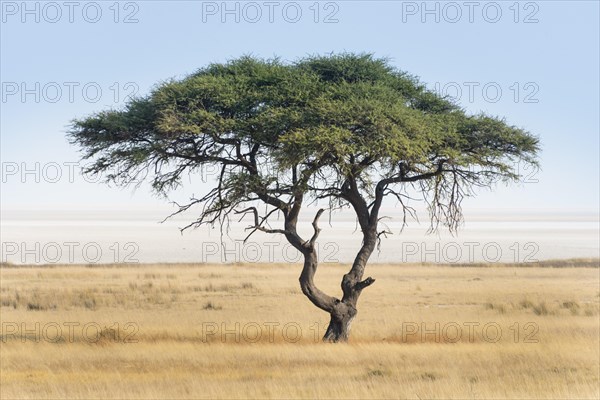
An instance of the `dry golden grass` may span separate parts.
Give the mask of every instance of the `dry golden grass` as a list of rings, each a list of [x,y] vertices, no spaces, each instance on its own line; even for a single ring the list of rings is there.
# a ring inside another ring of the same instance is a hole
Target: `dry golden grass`
[[[363,293],[349,344],[327,344],[320,342],[329,316],[313,307],[300,292],[297,281],[299,265],[133,265],[16,267],[4,265],[0,270],[0,318],[3,324],[0,345],[0,398],[478,398],[599,398],[599,322],[600,280],[597,260],[549,262],[525,268],[513,265],[487,266],[370,265],[367,272],[378,281]],[[348,266],[322,264],[315,281],[326,292],[340,294],[339,281]],[[87,323],[93,329],[83,332]],[[63,330],[56,336],[56,325]]]

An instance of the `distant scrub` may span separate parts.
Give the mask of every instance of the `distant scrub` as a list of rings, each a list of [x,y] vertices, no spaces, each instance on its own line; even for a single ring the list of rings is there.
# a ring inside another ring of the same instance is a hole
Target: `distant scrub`
[[[205,303],[203,307],[201,308],[204,310],[222,310],[223,307],[218,305],[210,301],[206,303]]]
[[[545,303],[546,302],[541,302],[537,305],[534,305],[532,309],[533,309],[533,312],[537,315],[546,315],[550,314],[550,312],[547,307]]]
[[[505,304],[497,304],[491,303],[487,303],[484,305],[486,309],[492,310],[496,310],[497,311],[501,314],[505,314],[507,310],[507,308]]]
[[[440,266],[461,267],[492,268],[496,267],[505,268],[579,268],[600,268],[600,259],[587,259],[577,258],[575,259],[566,259],[534,261],[529,262],[511,263],[505,263],[499,262],[495,263],[487,263],[481,262],[463,263],[437,264]],[[422,265],[431,265],[425,263]]]
[[[581,307],[580,306],[576,301],[564,301],[561,306],[566,309],[567,309],[574,315],[578,315]]]

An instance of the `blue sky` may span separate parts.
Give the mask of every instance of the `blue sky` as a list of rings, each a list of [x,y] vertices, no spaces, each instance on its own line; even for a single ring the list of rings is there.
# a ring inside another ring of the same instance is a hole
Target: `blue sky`
[[[120,107],[128,93],[146,94],[156,82],[190,73],[210,62],[224,61],[246,54],[292,60],[310,54],[347,51],[366,52],[389,58],[394,65],[420,77],[424,82],[453,96],[462,91],[458,102],[473,113],[482,111],[504,117],[511,123],[539,135],[542,143],[541,171],[528,172],[530,182],[483,193],[465,203],[468,208],[546,210],[566,211],[585,210],[599,212],[599,6],[597,1],[475,2],[471,9],[466,2],[427,2],[425,11],[421,2],[365,1],[309,2],[228,2],[223,14],[223,2],[163,1],[111,2],[76,2],[71,10],[61,2],[27,2],[25,11],[21,2],[2,1],[1,52],[2,109],[1,113],[2,207],[94,207],[105,204],[126,207],[160,204],[143,187],[136,191],[118,190],[77,178],[72,182],[68,179],[69,163],[78,161],[78,153],[64,139],[70,119],[108,108]],[[26,169],[39,171],[25,174]]]

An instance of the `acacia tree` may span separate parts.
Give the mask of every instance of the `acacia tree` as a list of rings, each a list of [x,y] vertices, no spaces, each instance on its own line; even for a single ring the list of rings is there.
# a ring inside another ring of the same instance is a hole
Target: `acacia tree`
[[[522,129],[507,124],[504,120],[486,115],[468,115],[459,106],[429,90],[414,77],[392,67],[388,61],[365,54],[342,54],[306,58],[292,63],[245,57],[223,64],[212,64],[184,78],[160,83],[148,96],[130,100],[122,110],[107,110],[74,122],[69,133],[71,142],[83,149],[83,158],[91,161],[87,173],[104,173],[108,181],[126,186],[142,178],[150,181],[155,192],[165,196],[180,185],[183,175],[198,172],[205,165],[218,165],[220,171],[212,189],[202,196],[180,205],[174,215],[199,205],[201,215],[184,228],[227,223],[233,214],[249,215],[252,221],[248,237],[258,231],[283,235],[305,258],[299,281],[302,291],[314,305],[330,314],[330,323],[323,340],[346,341],[361,292],[375,281],[372,277],[363,278],[367,262],[385,231],[378,228],[382,203],[386,195],[395,198],[404,212],[404,220],[415,212],[407,202],[409,193],[418,192],[427,203],[432,231],[443,225],[454,232],[462,221],[461,200],[479,186],[489,187],[499,180],[519,180],[517,165],[523,163],[536,164],[538,139]],[[329,208],[348,207],[354,210],[362,236],[362,243],[349,271],[341,280],[342,299],[324,293],[313,283],[318,264],[316,244],[320,229],[317,222],[324,210],[320,208],[313,219],[314,234],[309,238],[302,238],[297,232],[298,217],[303,205],[326,198]],[[274,228],[271,224],[278,215],[283,224]]]

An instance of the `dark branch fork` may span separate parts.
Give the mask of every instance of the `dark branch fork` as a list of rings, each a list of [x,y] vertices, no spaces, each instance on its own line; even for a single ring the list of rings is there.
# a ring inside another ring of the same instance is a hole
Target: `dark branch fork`
[[[223,150],[228,158],[201,153],[197,153],[192,156],[179,154],[174,152],[168,155],[186,159],[191,158],[200,161],[210,160],[221,163],[222,168],[217,187],[203,198],[194,200],[189,204],[182,206],[174,214],[188,210],[194,204],[208,202],[208,213],[204,212],[201,218],[183,229],[207,222],[213,223],[233,213],[241,215],[240,221],[250,213],[254,222],[245,229],[250,231],[244,241],[257,231],[284,235],[291,245],[304,255],[304,264],[299,280],[302,291],[314,305],[331,314],[331,322],[324,339],[335,341],[347,339],[351,322],[356,314],[356,306],[361,292],[376,281],[371,277],[363,278],[365,267],[381,236],[390,232],[378,231],[379,213],[384,197],[389,194],[395,196],[401,204],[405,213],[403,222],[406,222],[406,213],[413,215],[415,211],[404,205],[401,194],[391,187],[395,184],[421,182],[441,175],[448,160],[439,159],[436,168],[430,171],[409,175],[405,165],[399,164],[397,173],[382,179],[376,184],[372,202],[368,204],[360,188],[357,178],[365,167],[371,166],[371,161],[366,158],[358,162],[352,157],[351,173],[347,174],[341,186],[321,189],[315,186],[310,186],[310,182],[321,166],[318,162],[306,165],[302,168],[294,166],[290,169],[291,185],[281,186],[268,190],[261,186],[251,189],[256,197],[243,197],[232,203],[223,202],[224,177],[228,168],[240,168],[253,178],[261,179],[257,158],[262,147],[257,143],[244,154],[240,141],[235,139],[226,139],[212,136],[213,140],[223,146]],[[319,209],[312,222],[314,232],[311,238],[307,240],[302,239],[297,232],[298,217],[304,201],[304,194],[308,187],[318,193],[316,198],[329,198],[347,201],[354,210],[363,235],[362,245],[356,256],[349,272],[343,276],[341,287],[343,296],[340,300],[321,291],[314,283],[318,262],[315,245],[321,230],[318,223],[324,209]],[[251,199],[260,200],[273,208],[261,216],[257,208],[253,205],[242,209],[236,208]],[[280,211],[284,218],[284,229],[274,229],[269,226],[269,217]],[[205,217],[209,214],[214,216],[206,222]],[[193,148],[198,152],[198,145]],[[286,196],[289,200],[283,201]]]
[[[285,235],[289,242],[304,255],[305,261],[299,280],[303,292],[313,304],[331,314],[332,319],[325,340],[344,340],[348,338],[350,324],[356,313],[356,305],[362,290],[373,284],[376,280],[371,277],[362,279],[367,262],[382,234],[388,231],[377,232],[379,219],[378,215],[384,196],[389,192],[400,198],[397,192],[389,188],[390,185],[403,182],[415,182],[432,178],[443,173],[445,160],[439,162],[435,170],[417,175],[408,176],[401,170],[396,176],[383,179],[376,185],[375,200],[369,206],[360,191],[355,177],[350,175],[339,190],[330,190],[327,196],[343,198],[348,201],[355,209],[363,234],[363,243],[348,273],[343,277],[341,285],[343,296],[341,300],[323,293],[315,284],[314,279],[318,264],[315,244],[321,230],[317,222],[325,209],[319,209],[312,222],[314,232],[310,240],[302,240],[296,230],[298,215],[303,202],[303,193],[300,189],[292,192],[290,203],[283,202],[280,198],[270,196],[265,193],[256,193],[259,198],[275,208],[261,218],[257,208],[252,206],[235,212],[243,217],[249,213],[253,216],[254,224],[247,227],[251,232],[247,238],[257,230],[272,234],[276,233]],[[271,229],[264,226],[274,211],[281,211],[285,217],[284,229]],[[300,183],[307,182],[314,169],[307,168],[298,175],[297,166],[291,170],[294,186],[298,187]],[[250,174],[258,174],[257,169],[252,168]]]

